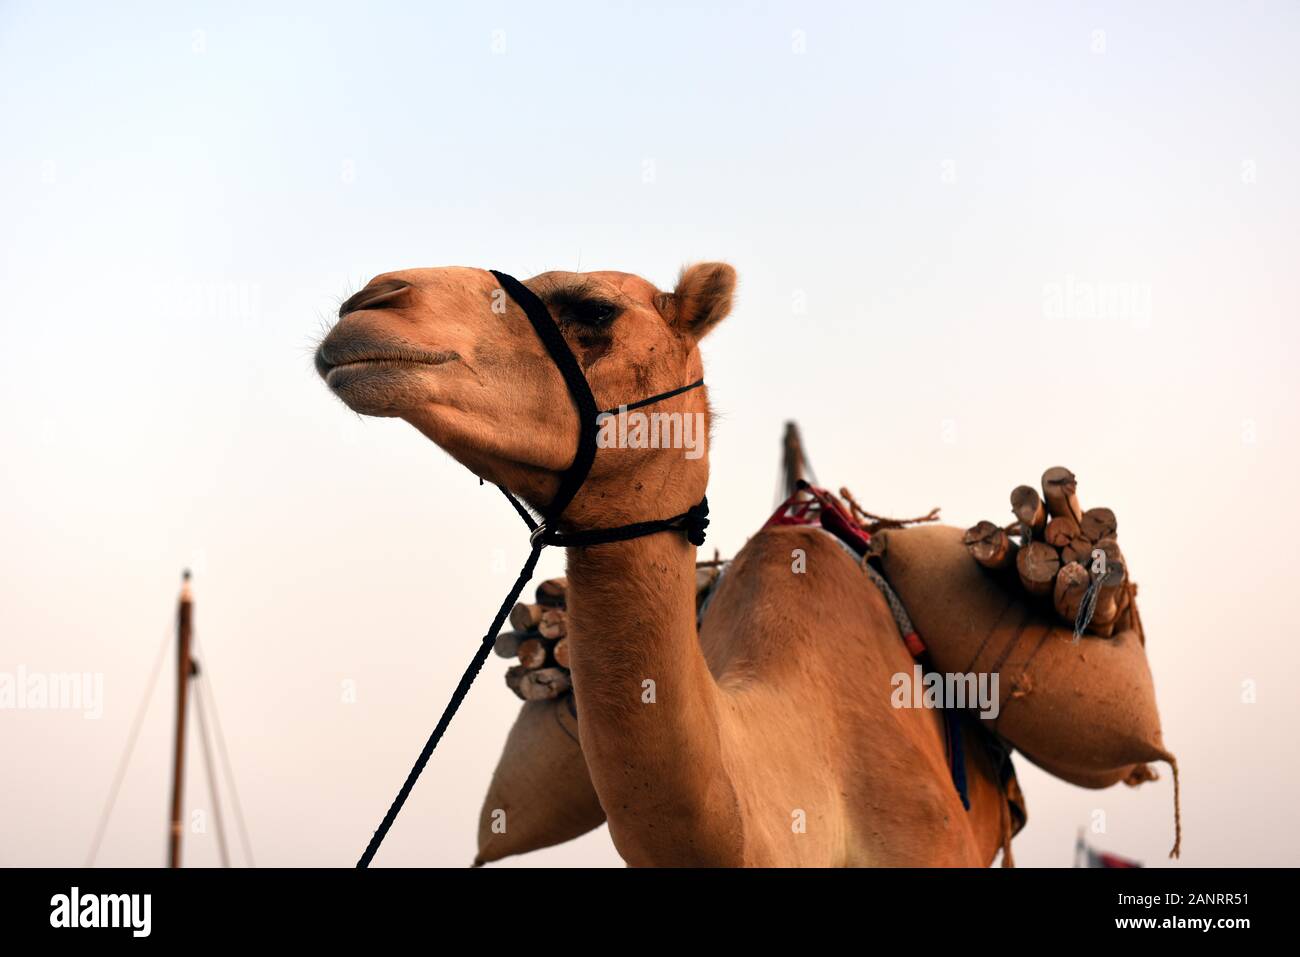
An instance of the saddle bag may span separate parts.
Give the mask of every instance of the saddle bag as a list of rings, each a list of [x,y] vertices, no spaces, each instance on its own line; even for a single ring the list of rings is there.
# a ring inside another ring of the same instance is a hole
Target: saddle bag
[[[594,789],[579,741],[574,698],[571,693],[552,699],[525,702],[508,736],[480,812],[475,866],[562,843],[597,828],[606,818]],[[702,563],[696,570],[698,616],[702,616],[722,574],[716,563]],[[556,579],[542,584],[538,592],[538,601],[563,609],[566,580]]]
[[[507,739],[480,812],[476,866],[568,841],[597,828],[606,817],[597,797],[578,740],[577,720],[571,710],[572,695],[559,698],[524,703]]]
[[[963,530],[936,524],[878,531],[872,548],[886,577],[901,598],[937,669],[949,673],[998,674],[998,718],[983,722],[1049,773],[1082,787],[1101,788],[1123,781],[1133,784],[1155,777],[1145,763],[1164,760],[1173,769],[1177,820],[1177,762],[1164,744],[1139,617],[1130,609],[1109,639],[1086,634],[1076,642],[1071,630],[1029,604],[972,560],[962,542]]]

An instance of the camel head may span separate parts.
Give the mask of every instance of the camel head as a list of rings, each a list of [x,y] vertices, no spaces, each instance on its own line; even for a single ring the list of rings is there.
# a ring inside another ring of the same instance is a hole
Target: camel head
[[[333,393],[360,414],[403,418],[483,479],[503,485],[539,509],[549,502],[577,450],[578,416],[564,380],[523,311],[485,268],[445,267],[406,270],[379,275],[340,306],[339,320],[317,348],[315,366]],[[612,409],[695,381],[703,375],[698,343],[730,310],[736,272],[729,265],[708,262],[684,269],[674,290],[666,293],[638,276],[619,272],[544,272],[524,282],[545,303],[578,360],[600,409]],[[704,389],[695,389],[626,415],[627,429],[609,422],[584,489],[565,513],[566,524],[580,527],[675,515],[699,500],[707,483],[707,403]],[[678,415],[654,421],[662,436],[677,428],[675,444],[638,430],[654,413]]]

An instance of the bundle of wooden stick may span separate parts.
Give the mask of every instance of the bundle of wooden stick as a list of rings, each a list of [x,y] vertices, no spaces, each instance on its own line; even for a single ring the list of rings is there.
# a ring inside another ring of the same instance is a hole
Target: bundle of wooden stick
[[[557,698],[571,690],[566,605],[567,581],[563,578],[544,581],[536,588],[536,603],[519,603],[512,609],[509,619],[513,630],[499,634],[494,645],[495,654],[504,658],[518,658],[518,663],[507,670],[505,680],[508,687],[523,700],[545,700]]]
[[[555,699],[571,691],[570,652],[567,634],[567,579],[558,578],[545,581],[537,586],[535,603],[517,603],[508,617],[513,630],[499,633],[494,645],[495,654],[506,659],[517,658],[519,662],[506,670],[505,683],[517,696],[526,701]],[[696,572],[697,609],[718,579],[724,562],[715,555],[714,560],[697,563]]]
[[[1094,603],[1087,630],[1105,638],[1111,636],[1132,599],[1125,560],[1117,544],[1117,522],[1113,511],[1107,508],[1081,509],[1077,495],[1077,479],[1069,469],[1057,466],[1043,472],[1040,491],[1024,484],[1011,491],[1010,502],[1015,521],[1004,527],[985,520],[968,529],[962,539],[972,557],[986,568],[1016,577],[1029,594],[1050,603],[1063,620],[1074,624],[1085,601]]]

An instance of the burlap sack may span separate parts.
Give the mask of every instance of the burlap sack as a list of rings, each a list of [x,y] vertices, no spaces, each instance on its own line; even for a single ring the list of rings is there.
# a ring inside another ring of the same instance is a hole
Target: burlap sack
[[[605,816],[592,785],[584,757],[578,743],[577,721],[570,710],[570,697],[563,699],[525,702],[506,742],[481,809],[475,866],[571,840],[603,824]]]
[[[1081,787],[1092,789],[1102,789],[1110,787],[1122,781],[1131,786],[1159,778],[1147,764],[1139,764],[1103,772],[1085,771],[1056,764],[1027,753],[1021,749],[1020,753],[1032,763],[1054,776]]]
[[[1074,643],[1072,631],[1026,600],[1026,596],[975,563],[962,545],[962,529],[928,525],[879,532],[872,550],[881,555],[885,576],[900,596],[936,668],[947,673],[998,673],[1000,708],[997,719],[985,723],[1048,772],[1083,787],[1106,787],[1121,780],[1141,778],[1136,767],[1150,761],[1168,761],[1177,780],[1176,760],[1163,746],[1153,684],[1139,632],[1127,626],[1108,639],[1086,635]]]

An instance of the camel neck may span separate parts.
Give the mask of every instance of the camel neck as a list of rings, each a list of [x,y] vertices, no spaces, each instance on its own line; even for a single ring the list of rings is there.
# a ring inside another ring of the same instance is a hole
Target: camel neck
[[[694,548],[678,533],[661,533],[630,541],[568,551],[570,653],[582,746],[615,843],[629,863],[706,863],[732,850],[698,846],[698,815],[718,814],[719,799],[729,807],[735,796],[720,793],[717,769],[722,766],[718,728],[719,691],[700,649],[695,623]],[[733,836],[725,827],[718,832],[724,840]]]
[[[694,670],[692,660],[703,662],[696,637],[694,571],[694,549],[679,532],[663,532],[624,542],[567,550],[570,631],[574,646],[575,683],[597,694],[599,699],[622,705],[641,700],[644,692],[657,699],[660,686]]]

